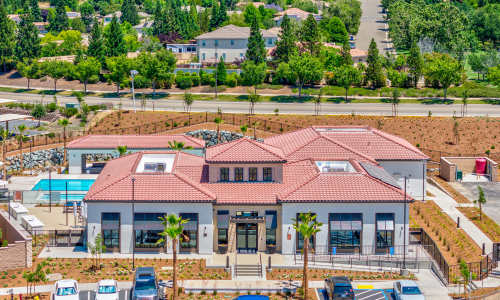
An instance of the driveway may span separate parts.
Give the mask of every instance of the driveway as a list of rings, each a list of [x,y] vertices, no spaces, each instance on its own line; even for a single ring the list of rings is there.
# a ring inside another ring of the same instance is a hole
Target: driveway
[[[500,182],[489,182],[479,183],[464,182],[460,183],[453,183],[453,186],[466,197],[472,202],[478,198],[478,191],[477,187],[478,185],[482,187],[486,197],[487,201],[485,205],[483,205],[483,211],[498,224],[500,224]]]
[[[361,2],[362,13],[360,26],[355,42],[356,48],[363,50],[368,50],[372,38],[374,38],[381,54],[385,54],[385,51],[392,50],[392,44],[388,44],[386,41],[386,23],[384,19],[384,15],[382,12],[381,0],[360,0]]]

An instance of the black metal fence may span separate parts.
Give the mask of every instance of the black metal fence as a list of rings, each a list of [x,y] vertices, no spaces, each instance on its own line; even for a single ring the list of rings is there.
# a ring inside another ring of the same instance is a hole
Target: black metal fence
[[[32,235],[32,239],[35,246],[41,243],[46,243],[47,246],[54,247],[83,247],[85,244],[85,229],[55,230],[40,230],[36,229],[27,231]]]

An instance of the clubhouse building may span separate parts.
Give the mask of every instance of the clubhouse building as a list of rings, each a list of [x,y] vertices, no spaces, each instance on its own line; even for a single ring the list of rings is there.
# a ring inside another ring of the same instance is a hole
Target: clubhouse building
[[[124,253],[164,251],[164,246],[156,244],[163,227],[158,217],[168,214],[177,214],[188,220],[179,247],[181,253],[213,254],[230,252],[247,253],[261,252],[291,254],[303,248],[303,238],[293,229],[294,221],[300,213],[312,212],[323,225],[311,242],[317,253],[384,253],[401,251],[405,231],[408,239],[408,202],[422,199],[425,194],[425,170],[428,157],[419,150],[403,139],[366,126],[315,126],[265,139],[261,142],[245,138],[205,148],[199,153],[165,150],[135,152],[107,162],[84,199],[87,222],[87,240],[91,244],[100,233],[108,250]],[[166,251],[172,251],[169,244]]]

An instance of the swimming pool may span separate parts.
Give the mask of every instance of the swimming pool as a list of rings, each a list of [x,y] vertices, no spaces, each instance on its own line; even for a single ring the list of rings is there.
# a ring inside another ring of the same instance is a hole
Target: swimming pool
[[[51,179],[50,182],[50,190],[55,191],[66,191],[66,182],[68,183],[67,185],[68,191],[88,191],[93,183],[95,182],[95,179]],[[49,179],[40,179],[37,183],[32,189],[34,191],[49,191]]]

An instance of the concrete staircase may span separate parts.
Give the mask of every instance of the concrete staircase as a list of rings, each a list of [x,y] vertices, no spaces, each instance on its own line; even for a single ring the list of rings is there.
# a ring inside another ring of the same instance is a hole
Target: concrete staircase
[[[241,265],[235,265],[234,268],[234,273],[235,277],[255,277],[262,278],[263,273],[262,266],[263,265],[245,265],[239,264]]]

